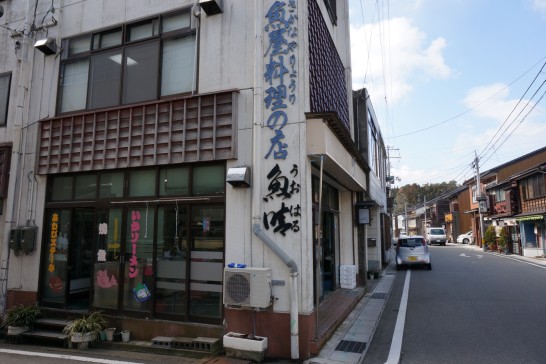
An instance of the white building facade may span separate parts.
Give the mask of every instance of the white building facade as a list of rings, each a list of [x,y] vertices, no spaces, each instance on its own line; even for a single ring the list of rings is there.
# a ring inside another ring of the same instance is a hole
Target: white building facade
[[[0,36],[0,80],[0,134],[2,219],[3,247],[1,257],[7,283],[3,306],[38,302],[42,307],[64,311],[103,310],[132,332],[133,337],[146,340],[158,336],[219,336],[232,331],[271,337],[267,357],[307,358],[317,351],[317,307],[332,292],[341,288],[340,266],[356,266],[361,277],[369,259],[381,260],[381,244],[369,251],[368,238],[381,240],[386,202],[384,165],[377,165],[371,178],[368,156],[356,145],[351,89],[348,1],[200,1],[142,0],[30,0],[26,2],[0,1],[3,11]],[[360,201],[375,201],[368,222],[358,220],[355,207]],[[263,286],[245,285],[248,271],[258,274],[266,267]],[[240,288],[238,270],[223,271],[227,265],[244,266]],[[225,279],[235,277],[235,287]]]

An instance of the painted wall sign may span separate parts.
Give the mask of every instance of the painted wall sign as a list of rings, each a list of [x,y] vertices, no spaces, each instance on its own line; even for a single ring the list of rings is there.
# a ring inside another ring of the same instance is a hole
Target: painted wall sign
[[[266,160],[272,155],[274,159],[286,159],[289,145],[283,141],[285,136],[282,130],[289,120],[286,111],[289,104],[293,105],[296,100],[297,73],[296,68],[297,60],[294,51],[297,46],[297,28],[296,24],[297,18],[296,0],[291,0],[287,2],[276,1],[269,9],[266,14],[267,24],[265,28],[269,45],[265,53],[266,62],[265,66],[264,79],[269,86],[265,91],[264,106],[272,112],[267,116],[266,126],[274,132],[270,140],[271,144],[265,156]]]
[[[285,204],[284,200],[289,199],[295,194],[299,194],[300,190],[300,184],[289,178],[283,175],[281,169],[277,163],[268,174],[267,177],[270,181],[268,188],[269,193],[263,198],[264,202],[279,199],[282,201],[279,210],[264,211],[263,220],[264,226],[267,231],[272,226],[275,233],[280,232],[284,237],[289,229],[294,232],[300,231],[299,222],[299,218],[301,215],[301,208],[299,204],[293,205]],[[295,178],[298,174],[298,169],[297,165],[293,165],[290,174]]]
[[[298,32],[297,23],[298,17],[296,0],[275,1],[265,14],[266,22],[264,29],[266,33],[266,44],[264,72],[265,89],[264,104],[266,110],[265,117],[266,130],[271,132],[270,141],[264,158],[268,159],[272,156],[274,160],[287,160],[290,146],[286,140],[284,128],[289,122],[289,111],[296,101],[297,82],[298,78],[296,49]],[[291,201],[293,196],[299,194],[301,188],[299,182],[294,179],[298,174],[298,166],[293,163],[290,172],[290,177],[283,173],[280,165],[276,164],[267,175],[268,182],[267,193],[262,199],[270,207],[263,212],[263,223],[266,230],[272,229],[274,233],[279,233],[284,236],[289,231],[296,232],[300,231],[299,222],[301,214],[301,206],[296,202]],[[290,169],[285,167],[285,173]]]
[[[56,252],[57,241],[58,235],[58,227],[59,217],[58,213],[54,213],[52,214],[51,223],[50,243],[49,260],[49,264],[48,268],[49,272],[54,272],[55,270],[55,263],[54,256]]]
[[[131,226],[131,240],[132,254],[129,260],[129,278],[135,278],[138,274],[137,246],[139,238],[140,226],[140,211],[132,211],[131,215],[132,219]]]

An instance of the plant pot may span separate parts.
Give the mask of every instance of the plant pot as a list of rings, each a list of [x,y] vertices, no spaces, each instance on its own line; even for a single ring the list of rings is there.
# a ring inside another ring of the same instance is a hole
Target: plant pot
[[[262,352],[266,350],[268,346],[268,338],[259,336],[249,337],[248,335],[231,332],[223,336],[223,347],[247,351],[260,351]]]
[[[80,343],[93,341],[94,338],[95,340],[95,336],[92,332],[88,332],[86,333],[74,333],[71,337],[71,342],[76,343]]]
[[[130,341],[130,330],[125,330],[121,332],[122,340],[123,342],[127,342]]]
[[[264,358],[268,343],[267,337],[251,336],[244,334],[230,332],[223,336],[223,345],[226,350],[226,354],[228,357],[232,357],[240,359],[248,359],[257,362],[261,362]]]
[[[8,326],[8,328],[7,335],[11,336],[12,335],[18,335],[27,331],[28,331],[29,328],[27,326],[23,327],[15,326]]]
[[[105,330],[106,340],[109,341],[113,341],[114,339],[114,334],[116,329],[114,328],[108,328],[106,329]]]

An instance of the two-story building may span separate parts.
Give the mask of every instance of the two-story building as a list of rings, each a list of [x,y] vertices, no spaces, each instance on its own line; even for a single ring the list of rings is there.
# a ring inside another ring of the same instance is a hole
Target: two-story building
[[[38,302],[41,307],[66,315],[98,309],[108,314],[119,327],[130,329],[134,338],[145,340],[158,336],[220,336],[231,331],[270,337],[266,357],[305,359],[320,349],[331,330],[318,330],[327,320],[319,314],[319,307],[344,286],[340,272],[343,266],[359,266],[357,282],[367,284],[361,276],[371,261],[382,261],[387,239],[385,150],[373,111],[357,117],[353,110],[347,1],[164,0],[160,1],[115,0],[0,1],[3,11],[0,33],[0,67],[0,183],[2,248],[1,259],[7,273],[7,292],[3,292],[3,307]],[[344,310],[335,319],[339,323],[350,310]],[[360,298],[366,289],[360,288],[353,295]],[[358,126],[370,127],[364,135]]]

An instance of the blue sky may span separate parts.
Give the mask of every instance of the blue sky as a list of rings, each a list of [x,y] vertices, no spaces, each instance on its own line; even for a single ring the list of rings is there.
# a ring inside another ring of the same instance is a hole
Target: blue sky
[[[546,0],[349,0],[351,24],[351,46],[353,89],[365,87],[369,89],[385,143],[389,149],[391,174],[399,178],[394,185],[437,183],[453,180],[461,183],[475,175],[471,165],[477,152],[481,172],[546,146],[546,98],[539,100],[546,90],[546,67],[540,72],[546,61]]]

